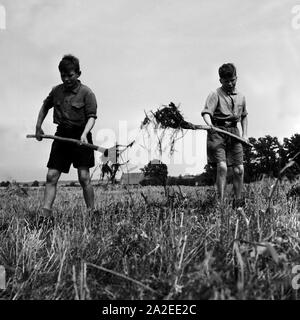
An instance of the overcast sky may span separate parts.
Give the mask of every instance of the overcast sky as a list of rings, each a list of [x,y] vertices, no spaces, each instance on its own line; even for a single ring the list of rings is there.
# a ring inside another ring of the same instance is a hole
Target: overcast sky
[[[57,66],[63,54],[72,53],[80,59],[82,72],[81,81],[95,92],[98,102],[98,117],[93,132],[95,144],[110,147],[116,140],[125,144],[135,137],[138,143],[131,149],[126,158],[130,160],[130,168],[136,171],[157,155],[148,155],[146,149],[140,147],[143,140],[138,129],[146,111],[156,108],[171,101],[180,104],[186,120],[199,124],[204,123],[200,113],[208,93],[219,86],[218,67],[225,62],[234,62],[238,71],[238,89],[245,94],[249,115],[249,136],[256,137],[268,135],[277,136],[280,140],[300,132],[300,94],[299,85],[300,63],[300,34],[297,1],[281,0],[147,0],[0,0],[0,121],[0,180],[14,179],[20,181],[45,180],[46,166],[52,140],[39,142],[24,137],[29,133],[34,133],[37,115],[43,101],[53,86],[60,83]],[[195,133],[188,133],[175,147],[177,151],[173,160],[165,152],[163,159],[168,165],[169,173],[173,175],[202,172],[206,161],[206,131],[199,131]],[[52,111],[50,111],[43,125],[45,133],[54,134],[56,126],[52,122]],[[76,171],[72,168],[69,175],[63,175],[63,179],[76,179]],[[101,154],[97,152],[95,156],[98,163]]]

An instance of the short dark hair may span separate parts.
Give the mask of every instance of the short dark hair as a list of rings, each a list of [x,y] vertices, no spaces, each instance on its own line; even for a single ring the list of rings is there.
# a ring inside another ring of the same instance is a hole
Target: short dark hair
[[[63,72],[68,71],[71,69],[72,69],[77,73],[79,74],[80,72],[80,68],[79,59],[76,57],[70,54],[66,55],[64,55],[58,66],[60,72]]]
[[[219,74],[220,78],[231,78],[235,76],[236,76],[236,67],[231,63],[225,63],[227,64],[223,64],[219,69]]]

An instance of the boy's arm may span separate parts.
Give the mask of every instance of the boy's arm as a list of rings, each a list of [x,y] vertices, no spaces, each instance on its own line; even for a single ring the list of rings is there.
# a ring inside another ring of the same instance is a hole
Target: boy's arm
[[[54,87],[52,90],[44,101],[42,106],[39,112],[37,121],[36,126],[36,139],[39,141],[43,140],[42,139],[41,134],[45,134],[44,133],[42,129],[42,124],[44,120],[48,113],[49,109],[53,107],[53,97]]]
[[[82,143],[83,142],[88,143],[87,138],[87,134],[90,132],[94,125],[97,117],[97,103],[95,95],[92,91],[90,91],[86,94],[85,99],[85,104],[86,102],[85,110],[86,116],[88,120],[85,126],[85,128],[82,134],[80,139]]]
[[[217,107],[218,103],[218,96],[216,92],[211,92],[208,96],[206,100],[204,108],[201,114],[206,124],[210,126],[213,130],[212,120],[211,119]]]
[[[242,134],[242,138],[246,139],[246,140],[248,139],[247,135],[248,127],[248,120],[247,116],[245,116],[241,118],[241,122]]]
[[[242,138],[246,139],[247,141],[248,137],[248,133],[247,135],[248,129],[248,120],[247,116],[248,114],[246,106],[246,100],[244,96],[243,102],[244,106],[243,111],[241,117],[241,122],[242,134]]]
[[[47,108],[44,103],[39,112],[37,121],[36,126],[36,139],[39,141],[43,140],[42,139],[41,134],[45,134],[44,133],[41,126],[48,112],[48,108]]]
[[[203,116],[203,118],[206,124],[210,126],[212,126],[212,123],[210,114],[206,113],[204,113]]]
[[[210,126],[210,130],[209,131],[210,133],[214,133],[215,131],[214,132],[214,127],[211,120],[211,115],[207,113],[203,113],[205,114],[202,114],[204,120],[207,125]]]
[[[80,140],[82,141],[80,142],[88,143],[87,136],[87,135],[93,127],[95,123],[95,118],[93,117],[89,117],[84,130],[82,134]]]

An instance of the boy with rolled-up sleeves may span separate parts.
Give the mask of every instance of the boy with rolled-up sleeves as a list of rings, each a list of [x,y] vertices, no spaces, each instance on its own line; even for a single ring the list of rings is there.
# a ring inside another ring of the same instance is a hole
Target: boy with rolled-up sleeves
[[[242,137],[247,140],[247,129],[248,123],[245,96],[236,90],[237,75],[235,66],[231,63],[227,63],[222,65],[219,69],[219,75],[221,86],[214,91],[210,93],[206,100],[205,107],[201,113],[207,125],[211,126],[211,130],[207,132],[207,152],[208,164],[217,167],[217,175],[216,182],[219,198],[222,204],[224,197],[224,193],[226,184],[227,168],[232,166],[233,172],[233,187],[235,198],[233,204],[234,207],[242,205],[242,201],[241,197],[243,186],[244,167],[243,164],[243,148],[241,143],[235,139],[213,130],[214,126],[220,128],[236,135],[240,136],[239,130],[237,124],[241,121]]]
[[[53,107],[53,122],[58,125],[55,135],[62,137],[77,139],[85,143],[93,143],[91,131],[95,123],[97,110],[97,105],[96,98],[92,90],[83,84],[78,79],[81,74],[79,61],[74,55],[65,55],[60,62],[58,67],[61,77],[62,83],[54,87],[45,100],[39,112],[36,127],[36,132],[37,140],[42,140],[41,134],[45,134],[42,129],[42,124],[49,110]],[[57,184],[60,177],[61,173],[68,173],[70,168],[71,164],[78,170],[78,179],[83,190],[83,194],[87,209],[94,210],[94,193],[90,176],[89,169],[95,165],[93,150],[80,145],[54,140],[52,144],[49,160],[47,165],[48,169],[40,222],[53,220],[52,210],[52,206],[56,196]]]

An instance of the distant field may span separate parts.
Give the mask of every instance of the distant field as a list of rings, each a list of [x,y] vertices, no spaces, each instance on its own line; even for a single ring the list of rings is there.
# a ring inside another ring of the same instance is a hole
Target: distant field
[[[265,181],[245,186],[246,206],[244,210],[233,210],[228,198],[223,208],[217,205],[213,189],[201,187],[169,187],[166,195],[163,187],[144,187],[128,189],[119,186],[95,187],[98,215],[86,212],[80,188],[59,188],[54,208],[56,225],[47,233],[29,228],[28,221],[33,221],[41,204],[43,188],[28,189],[28,195],[21,196],[13,192],[9,193],[4,189],[0,190],[0,224],[9,223],[8,229],[0,231],[0,265],[6,266],[7,288],[0,292],[1,299],[194,299],[299,299],[299,290],[293,289],[292,284],[293,277],[292,268],[300,262],[300,204],[298,199],[285,199],[289,184],[279,185],[275,193],[269,211],[267,201],[271,185],[275,181]]]

